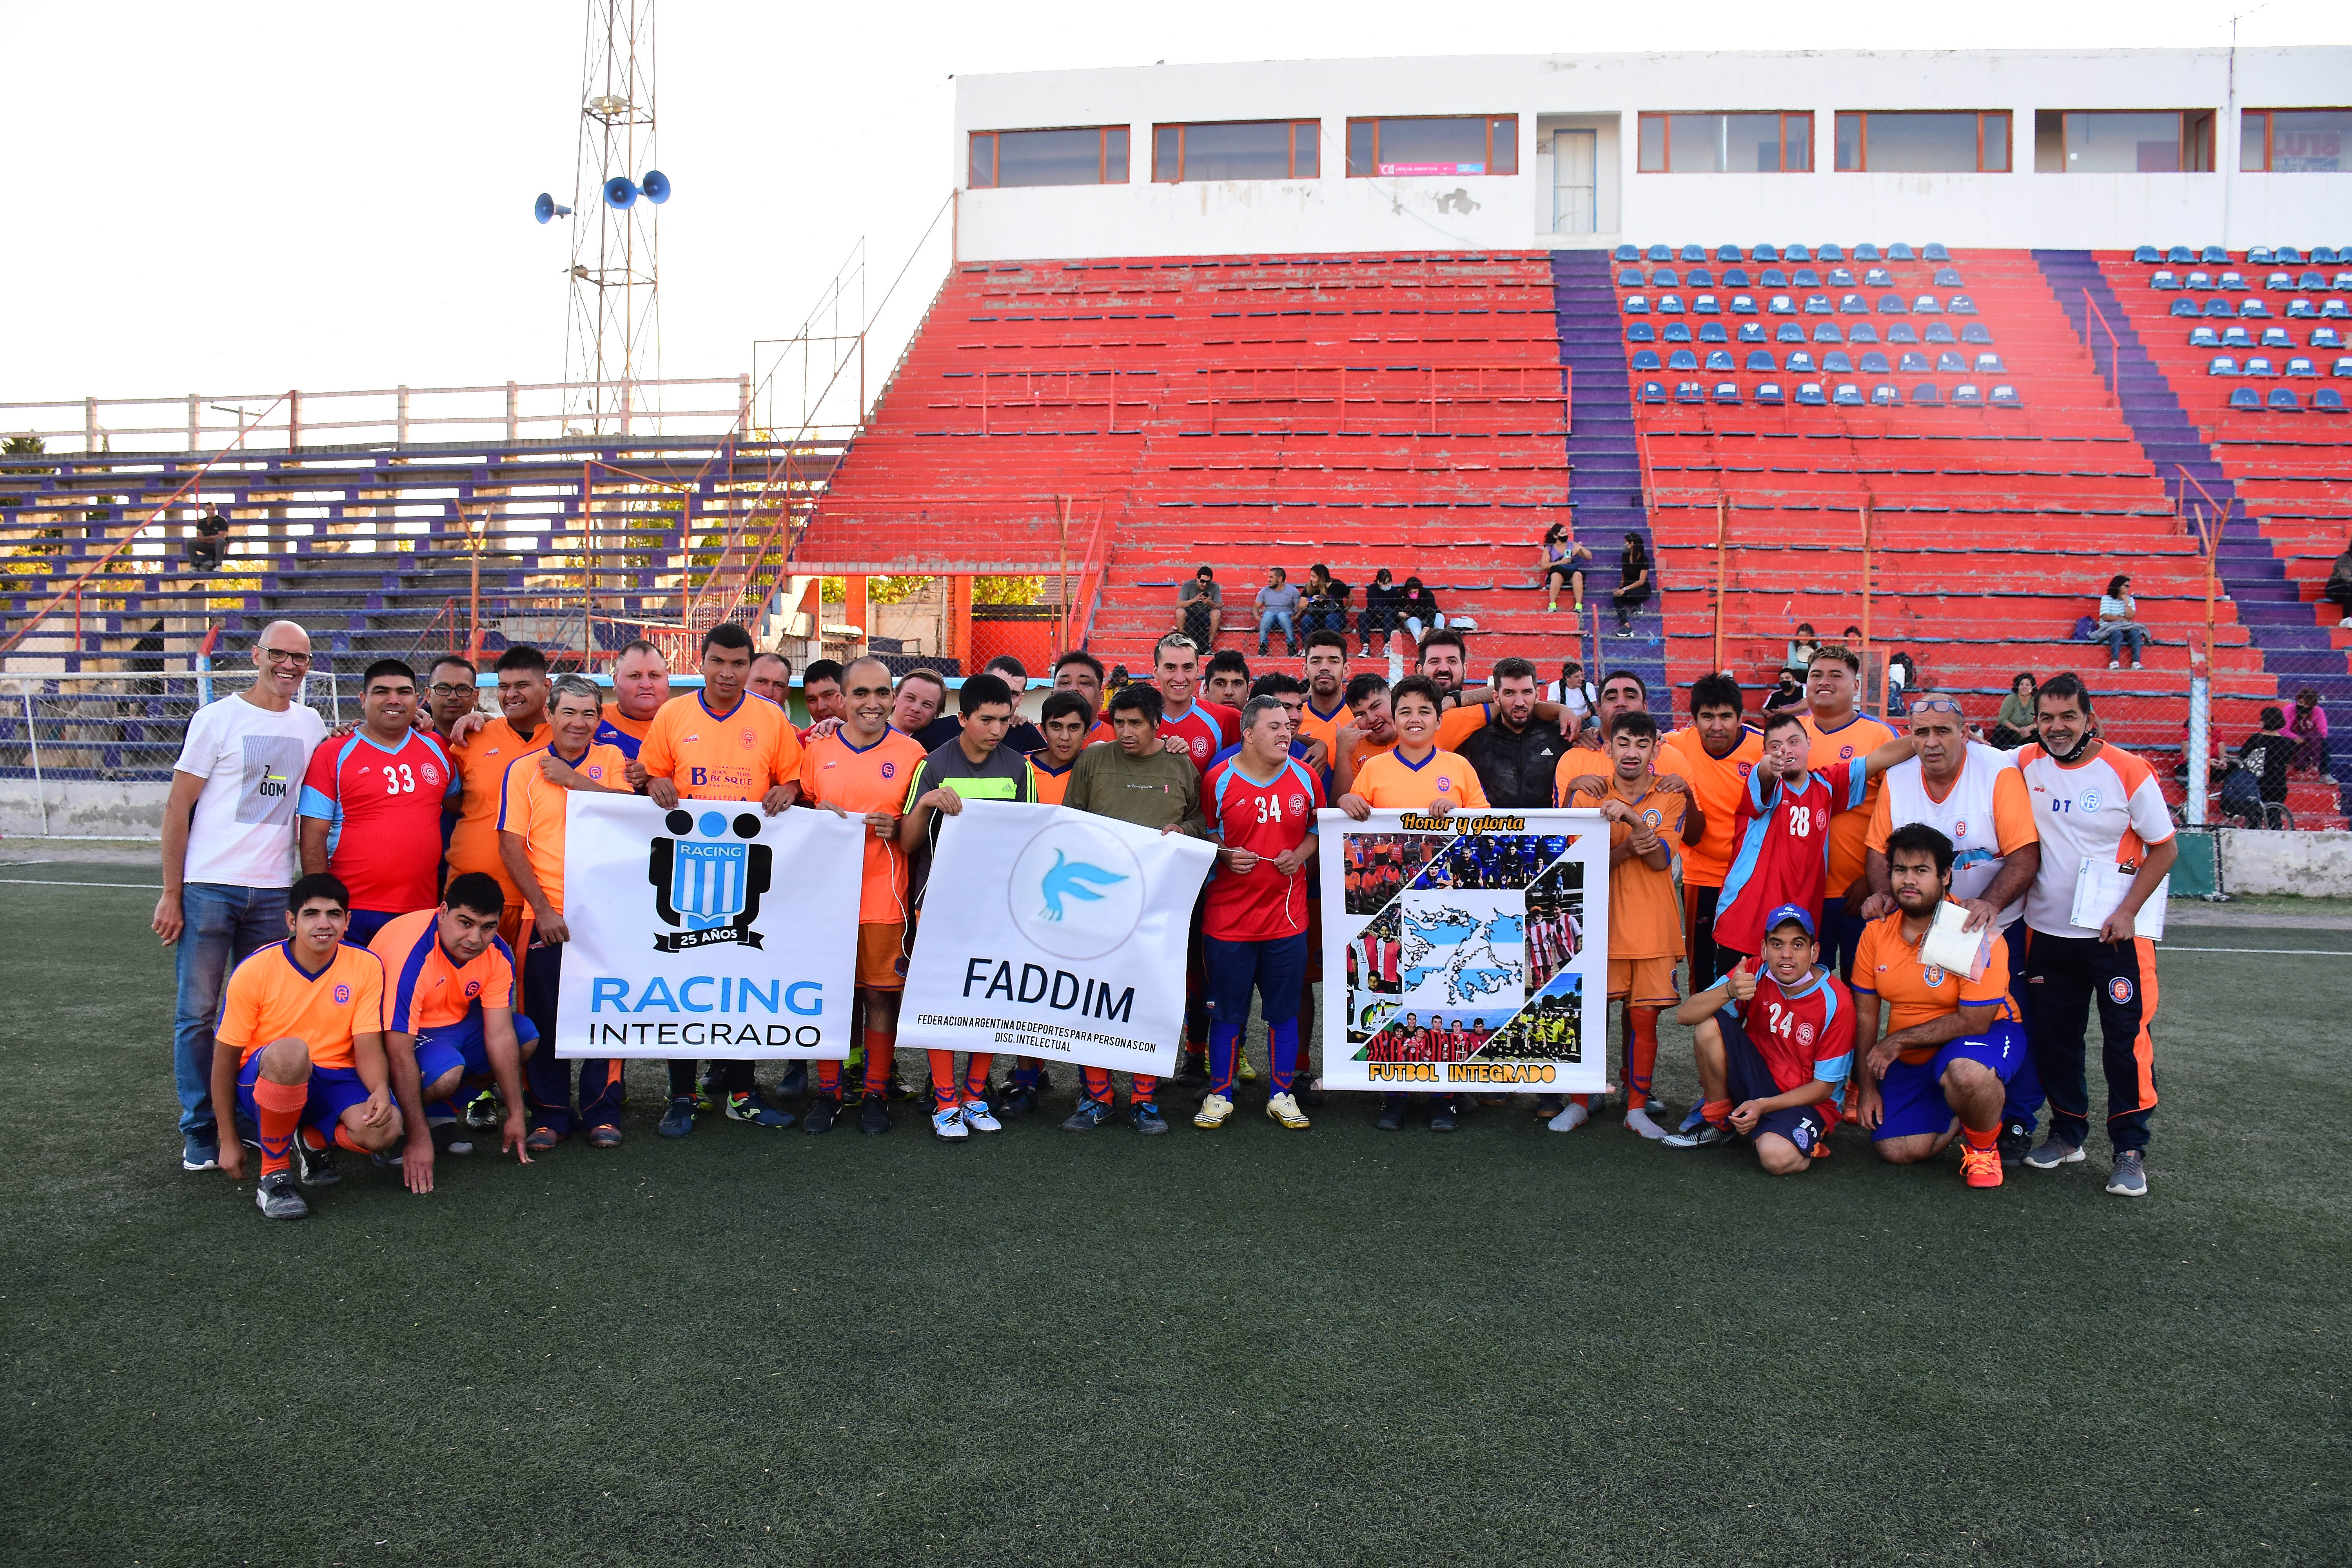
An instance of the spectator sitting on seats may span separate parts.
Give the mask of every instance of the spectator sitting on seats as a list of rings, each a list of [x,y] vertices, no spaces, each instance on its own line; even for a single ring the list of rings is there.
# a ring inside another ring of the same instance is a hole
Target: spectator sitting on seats
[[[1548,611],[1557,611],[1560,586],[1565,583],[1571,590],[1574,613],[1580,618],[1584,603],[1584,570],[1576,563],[1592,560],[1591,551],[1576,541],[1563,523],[1555,522],[1548,529],[1539,550],[1539,563],[1548,595]]]
[[[1390,568],[1381,567],[1367,588],[1359,619],[1359,630],[1363,641],[1363,653],[1368,658],[1373,653],[1372,639],[1376,634],[1381,637],[1383,652],[1397,628],[1399,609],[1404,591],[1393,584]]]
[[[2347,548],[2335,561],[2320,595],[2322,602],[2334,605],[2344,613],[2338,626],[2352,628],[2352,542],[2347,542]]]
[[[1398,618],[1417,646],[1425,629],[1443,628],[1447,623],[1439,610],[1433,593],[1416,576],[1408,576],[1403,584],[1397,608]]]
[[[2298,741],[2294,765],[2314,777],[2326,776],[2330,765],[2327,717],[2315,689],[2305,687],[2298,691],[2294,710],[2288,715],[2287,732]]]
[[[1612,592],[1618,625],[1618,637],[1633,637],[1632,616],[1651,595],[1653,586],[1649,558],[1644,545],[1639,534],[1628,532],[1621,555],[1621,585]]]
[[[2276,706],[2265,706],[2261,712],[2261,728],[2239,746],[2239,760],[2255,774],[2263,826],[2280,826],[2288,794],[2290,766],[2296,748],[2293,740],[2284,733],[2285,719],[2284,711]]]
[[[190,570],[196,573],[212,573],[220,570],[226,552],[226,540],[231,530],[230,521],[215,504],[195,522],[187,548]]]
[[[1811,623],[1798,623],[1796,636],[1788,642],[1784,653],[1784,668],[1801,670],[1809,668],[1811,658],[1820,650],[1821,643]]]
[[[1563,732],[1572,736],[1597,707],[1597,693],[1576,660],[1563,662],[1559,679],[1547,687],[1545,697],[1563,709],[1564,715]]]
[[[2031,671],[2019,671],[2013,679],[2011,690],[2000,707],[1994,727],[1988,738],[1989,743],[2001,750],[2015,750],[2034,739],[2036,679]]]
[[[1807,706],[1808,699],[1803,685],[1803,672],[1793,668],[1783,668],[1780,673],[1778,684],[1767,696],[1762,709],[1768,712]]]
[[[1327,564],[1318,562],[1310,567],[1310,575],[1297,626],[1302,639],[1318,630],[1346,632],[1350,590],[1349,585],[1332,578]]]
[[[1258,653],[1263,657],[1267,653],[1270,634],[1278,627],[1285,638],[1286,655],[1297,654],[1299,636],[1296,625],[1298,607],[1303,596],[1300,590],[1287,584],[1286,570],[1280,567],[1268,568],[1267,585],[1258,591],[1254,601],[1257,617]]]
[[[2130,577],[2119,574],[2111,579],[2099,601],[2094,640],[2105,642],[2110,649],[2109,669],[2117,669],[2127,656],[2134,670],[2144,668],[2140,656],[2149,637],[2147,629],[2135,620],[2136,603],[2129,592]]]
[[[1197,648],[1205,649],[1212,646],[1222,624],[1223,590],[1214,580],[1213,567],[1202,563],[1192,579],[1178,584],[1175,629],[1191,638]]]
[[[1900,716],[1907,711],[1904,700],[1905,690],[1918,689],[1918,675],[1916,663],[1907,652],[1898,651],[1888,658],[1886,668],[1887,709],[1890,716]]]

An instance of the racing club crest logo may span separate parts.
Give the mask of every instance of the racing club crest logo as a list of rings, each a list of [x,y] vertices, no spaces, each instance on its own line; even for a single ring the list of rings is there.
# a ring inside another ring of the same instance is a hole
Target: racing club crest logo
[[[772,849],[754,842],[761,829],[761,817],[747,812],[730,820],[715,809],[696,814],[680,809],[669,811],[664,821],[670,836],[654,838],[647,865],[659,918],[677,930],[655,934],[656,949],[669,953],[723,942],[761,948],[761,934],[753,929],[762,895],[771,889]]]
[[[2129,1005],[2135,991],[2130,978],[2119,975],[2113,978],[2109,984],[2109,995],[2117,1005]]]

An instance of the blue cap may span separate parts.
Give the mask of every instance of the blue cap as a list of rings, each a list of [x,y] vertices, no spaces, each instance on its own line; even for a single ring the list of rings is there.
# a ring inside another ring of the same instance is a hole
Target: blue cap
[[[1811,912],[1796,904],[1783,904],[1771,910],[1765,918],[1762,930],[1767,934],[1786,921],[1792,920],[1799,923],[1809,938],[1818,939],[1815,921]]]

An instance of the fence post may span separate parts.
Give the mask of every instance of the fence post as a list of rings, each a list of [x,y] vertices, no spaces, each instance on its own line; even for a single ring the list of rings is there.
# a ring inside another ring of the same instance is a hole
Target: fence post
[[[32,695],[28,685],[20,689],[25,709],[28,742],[30,746],[32,767],[39,808],[42,836],[49,834],[49,821],[47,809],[45,783],[43,777]]]
[[[2192,654],[2189,710],[2188,742],[2189,753],[2186,782],[2186,815],[2189,826],[2200,827],[2207,824],[2208,798],[2208,758],[2210,752],[2210,681],[2201,658]]]
[[[747,373],[739,373],[738,382],[739,400],[739,412],[738,427],[747,436],[751,432],[751,416],[752,395],[751,374]]]
[[[410,401],[410,388],[404,384],[397,387],[396,399],[396,445],[406,447],[409,441]]]
[[[625,375],[621,382],[620,410],[620,434],[625,437],[630,434],[633,412],[633,380]]]
[[[298,389],[290,389],[287,395],[288,408],[287,449],[290,454],[300,443],[300,395]]]
[[[191,393],[187,397],[187,418],[188,451],[193,453],[198,449],[201,442],[201,406],[200,395]]]
[[[99,451],[100,440],[98,416],[98,400],[93,396],[85,397],[85,451],[93,455]]]
[[[510,446],[519,439],[519,387],[517,383],[511,380],[506,384],[506,439]]]
[[[1862,637],[1862,684],[1861,707],[1864,712],[1869,712],[1869,663],[1871,645],[1873,521],[1870,505],[1865,501],[1861,510],[1863,558],[1862,566],[1862,603],[1860,626]],[[1880,695],[1880,715],[1885,714],[1885,698],[1883,689]]]

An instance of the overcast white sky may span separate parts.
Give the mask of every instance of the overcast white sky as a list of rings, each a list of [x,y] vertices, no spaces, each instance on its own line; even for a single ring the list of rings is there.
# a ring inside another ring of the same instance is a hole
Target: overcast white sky
[[[570,243],[563,224],[533,225],[528,204],[543,188],[568,201],[575,157],[583,0],[410,0],[398,5],[123,0],[72,5],[0,0],[0,34],[10,63],[0,122],[11,182],[8,236],[0,245],[0,400],[559,379]],[[861,233],[884,279],[899,266],[948,190],[950,73],[1401,53],[1393,45],[1441,38],[1448,54],[1688,47],[2178,47],[2226,44],[2232,6],[2157,0],[1991,0],[1815,9],[1704,0],[1566,5],[1497,0],[1468,7],[1357,0],[1339,7],[1203,0],[1179,6],[1030,0],[1019,5],[755,5],[667,0],[659,9],[660,159],[677,193],[663,212],[662,310],[667,374],[726,376],[749,366],[752,339],[789,334]],[[2242,45],[2352,42],[2352,10],[2336,0],[2273,0],[2245,16]],[[927,300],[944,260],[908,284]]]

